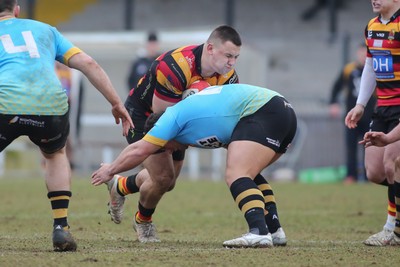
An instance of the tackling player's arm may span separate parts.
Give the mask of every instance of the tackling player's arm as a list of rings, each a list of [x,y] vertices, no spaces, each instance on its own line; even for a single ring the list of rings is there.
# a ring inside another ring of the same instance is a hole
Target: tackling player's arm
[[[164,117],[165,124],[158,125],[157,129],[152,127],[162,116],[157,118],[149,124],[147,129],[153,129],[140,140],[127,146],[113,162],[109,164],[103,163],[99,169],[92,174],[92,184],[96,186],[109,181],[115,174],[130,170],[138,166],[149,156],[164,147],[171,152],[177,150],[183,150],[188,147],[173,140],[179,131],[175,128],[173,123],[168,123],[168,118]],[[166,135],[165,139],[159,137],[159,132],[163,133],[170,132],[170,135]],[[152,113],[155,115],[160,115]]]
[[[115,174],[130,170],[138,166],[149,156],[161,148],[161,146],[153,144],[142,139],[138,141],[127,146],[112,163],[108,164],[106,163],[102,163],[100,168],[92,174],[92,184],[97,186],[109,181]]]

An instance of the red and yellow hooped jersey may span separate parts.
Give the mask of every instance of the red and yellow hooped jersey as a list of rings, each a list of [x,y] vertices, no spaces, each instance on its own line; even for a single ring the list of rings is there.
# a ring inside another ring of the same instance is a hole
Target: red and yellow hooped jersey
[[[145,108],[151,111],[152,100],[154,93],[158,97],[166,101],[173,103],[179,102],[182,98],[182,93],[195,81],[203,79],[211,85],[218,85],[235,83],[239,82],[237,73],[233,70],[224,75],[216,74],[205,79],[201,75],[201,57],[204,44],[200,45],[194,45],[181,47],[167,52],[161,55],[155,60],[146,74],[139,82],[137,88],[132,91],[130,97],[134,97],[142,103]]]
[[[377,105],[380,106],[387,106],[400,105],[400,15],[400,9],[391,18],[387,24],[382,23],[379,16],[370,20],[365,30],[365,40],[368,48],[367,57],[372,58],[373,66],[376,76],[376,91],[378,100]]]

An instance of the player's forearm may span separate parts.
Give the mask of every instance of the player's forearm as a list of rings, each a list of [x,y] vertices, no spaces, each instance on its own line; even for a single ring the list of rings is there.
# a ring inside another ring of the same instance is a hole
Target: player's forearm
[[[127,171],[134,168],[138,166],[148,157],[155,152],[160,149],[160,147],[143,140],[140,140],[127,146],[120,154],[110,165],[110,174],[114,175],[121,172]]]
[[[110,165],[109,172],[110,170],[110,175],[114,175],[134,168],[138,166],[146,159],[148,155],[145,155],[137,153],[135,143],[132,144],[127,146],[120,154]]]
[[[376,77],[372,64],[372,59],[367,57],[366,61],[361,78],[360,87],[360,91],[357,100],[357,104],[359,104],[365,107],[366,106],[374,91],[376,86]]]

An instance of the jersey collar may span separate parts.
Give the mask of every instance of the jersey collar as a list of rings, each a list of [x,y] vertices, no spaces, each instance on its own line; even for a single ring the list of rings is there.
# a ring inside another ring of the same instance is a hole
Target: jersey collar
[[[392,16],[389,21],[390,22],[394,21],[400,14],[400,9],[396,11]],[[381,17],[381,15],[379,15],[379,21],[382,22]]]

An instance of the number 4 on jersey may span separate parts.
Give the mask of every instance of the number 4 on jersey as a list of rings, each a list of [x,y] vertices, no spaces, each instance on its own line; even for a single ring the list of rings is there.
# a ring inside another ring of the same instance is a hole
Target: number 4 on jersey
[[[25,45],[15,46],[12,40],[10,35],[6,34],[7,35],[0,36],[0,39],[3,45],[6,52],[12,54],[12,53],[29,52],[30,57],[33,58],[39,58],[40,56],[39,52],[31,31],[25,31],[21,33],[25,42]]]

